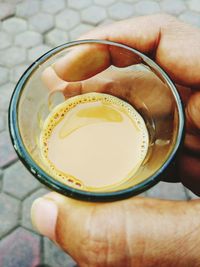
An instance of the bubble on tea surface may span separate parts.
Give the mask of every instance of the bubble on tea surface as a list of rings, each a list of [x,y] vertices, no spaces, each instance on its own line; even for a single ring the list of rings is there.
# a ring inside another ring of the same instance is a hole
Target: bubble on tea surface
[[[141,132],[140,137],[141,138],[139,151],[140,155],[138,157],[139,164],[140,166],[145,157],[148,149],[148,133],[143,119],[135,109],[129,104],[116,97],[110,95],[97,93],[89,93],[87,94],[81,95],[73,97],[60,104],[54,108],[49,116],[46,120],[41,134],[40,141],[40,145],[42,157],[44,161],[51,169],[56,179],[67,185],[88,190],[92,188],[95,189],[95,186],[87,185],[84,180],[84,179],[66,172],[61,171],[56,165],[52,163],[49,157],[49,143],[53,134],[54,134],[56,127],[59,127],[63,122],[67,116],[70,118],[72,111],[79,110],[81,106],[87,105],[91,105],[91,108],[97,104],[102,105],[106,105],[115,111],[116,110],[130,121]],[[82,127],[85,127],[90,124],[93,119],[90,118],[89,123],[83,120],[74,131]],[[113,118],[108,116],[111,124],[116,122],[117,117]],[[124,177],[124,178],[117,182],[119,183],[123,182],[131,177]],[[132,171],[130,168],[129,176],[135,172],[136,167],[134,167]],[[66,151],[65,157],[70,157],[70,151]],[[68,131],[66,137],[70,135],[73,131]],[[96,126],[97,128],[98,122],[94,119]],[[77,169],[78,167],[78,160],[77,161]],[[118,148],[117,146],[116,152]],[[108,186],[112,186],[112,184]],[[73,126],[73,120],[72,123]]]

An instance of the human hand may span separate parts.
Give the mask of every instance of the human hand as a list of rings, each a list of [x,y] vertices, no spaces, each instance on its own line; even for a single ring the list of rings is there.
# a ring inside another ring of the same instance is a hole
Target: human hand
[[[199,243],[200,205],[199,201],[170,201],[145,198],[132,198],[116,202],[108,203],[91,203],[70,199],[56,193],[51,193],[35,201],[32,208],[32,217],[33,223],[40,233],[48,237],[73,257],[80,267],[152,267],[156,266],[169,267],[178,267],[199,266]]]
[[[199,201],[181,202],[162,201],[151,199],[133,198],[111,203],[90,203],[69,199],[55,193],[51,193],[33,203],[32,218],[35,225],[41,233],[49,237],[59,245],[75,259],[81,267],[90,266],[94,267],[99,266],[115,267],[128,266],[177,266],[199,266],[199,240],[195,237],[199,236]],[[152,57],[156,62],[162,66],[175,82],[181,85],[179,89],[185,105],[187,118],[187,131],[185,141],[186,150],[182,153],[179,164],[179,172],[181,181],[195,192],[200,193],[199,177],[200,171],[199,161],[200,143],[199,131],[200,127],[200,94],[198,90],[200,83],[200,34],[199,30],[190,27],[169,16],[152,16],[136,18],[129,21],[119,22],[114,26],[98,29],[88,34],[85,38],[91,38],[106,39],[122,43],[131,46]],[[46,75],[55,75],[59,85],[63,88],[68,86],[68,62],[64,58],[53,66]],[[97,69],[93,63],[93,75],[102,71],[109,66],[108,51],[98,51],[104,55],[103,66],[97,62]],[[90,74],[91,65],[87,64],[87,73],[80,73],[80,77],[75,77],[71,82],[79,81]],[[72,57],[70,68],[73,74],[73,64],[77,66]],[[84,58],[87,52],[87,48],[85,53],[79,55]],[[80,86],[78,90],[83,90]]]
[[[135,48],[151,57],[166,71],[176,84],[184,104],[186,113],[186,125],[185,146],[180,156],[178,164],[178,177],[174,178],[180,181],[191,190],[198,195],[200,195],[200,74],[200,30],[191,27],[177,20],[173,17],[166,15],[152,15],[154,16],[140,17],[125,21],[118,22],[109,26],[98,28],[81,37],[81,39],[104,39],[119,42],[129,46]],[[100,47],[93,48],[89,45],[85,45],[84,49],[77,48],[74,54],[67,55],[56,62],[53,66],[48,68],[44,73],[43,78],[50,89],[57,88],[63,89],[65,96],[68,97],[95,89],[93,87],[96,83],[95,91],[108,92],[107,87],[108,80],[102,78],[100,83],[99,76],[106,75],[106,70],[112,63],[116,66],[127,66],[134,63],[133,61],[129,62],[129,57],[125,59],[120,57],[119,49],[107,50]],[[156,97],[156,86],[161,86],[156,77],[149,73],[143,73],[143,77],[139,72],[135,72],[135,77],[131,74],[137,86],[149,86],[153,94],[149,94],[149,103],[155,104],[157,108],[156,99],[163,103],[165,95],[163,94],[162,99]],[[131,81],[131,76],[123,78],[125,85],[123,91],[116,87],[120,74],[116,73],[112,80],[114,89],[109,84],[109,87],[115,95],[126,94],[125,88],[129,89],[129,85],[127,81]],[[90,49],[95,49],[94,58],[89,61],[87,60]],[[141,83],[141,80],[146,81],[146,83]],[[135,64],[139,60],[136,57]],[[79,71],[75,71],[78,67]],[[168,105],[162,105],[163,107]]]

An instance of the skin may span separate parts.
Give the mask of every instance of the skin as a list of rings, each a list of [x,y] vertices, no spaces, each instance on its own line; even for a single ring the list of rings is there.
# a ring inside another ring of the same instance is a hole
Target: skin
[[[50,193],[34,203],[32,209],[32,218],[33,222],[40,232],[53,240],[74,258],[81,267],[89,266],[94,267],[119,267],[123,266],[127,267],[174,266],[200,266],[199,254],[200,250],[200,200],[186,201],[171,201],[143,198],[132,198],[121,201],[109,203],[88,203],[70,199],[55,193]],[[176,179],[180,181],[195,193],[200,196],[200,74],[200,31],[181,22],[170,16],[164,15],[154,15],[135,18],[128,21],[121,21],[109,26],[98,28],[84,36],[80,39],[92,38],[109,40],[122,43],[137,49],[151,57],[166,71],[176,84],[183,100],[186,112],[186,134],[184,142],[184,148],[180,156],[177,168],[178,172]],[[51,90],[62,90],[68,97],[84,91],[86,87],[82,79],[95,79],[112,64],[119,66],[123,64],[117,52],[97,47],[96,57],[86,64],[86,70],[79,66],[79,75],[73,76],[80,59],[87,58],[90,47],[86,46],[82,53],[78,48],[70,57],[65,56],[43,73],[43,80]],[[52,77],[56,78],[54,84],[45,82]],[[124,64],[129,65],[135,62],[128,62]],[[133,61],[138,62],[138,57]],[[104,58],[101,62],[98,58]]]

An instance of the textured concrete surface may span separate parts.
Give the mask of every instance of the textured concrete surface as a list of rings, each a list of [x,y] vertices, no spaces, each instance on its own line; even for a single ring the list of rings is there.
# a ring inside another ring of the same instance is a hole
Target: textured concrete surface
[[[18,79],[31,62],[51,48],[58,45],[77,38],[80,35],[99,25],[107,24],[111,22],[135,16],[160,12],[167,12],[176,16],[182,20],[200,28],[200,0],[194,0],[86,0],[0,0],[0,267],[34,267],[40,263],[44,263],[54,267],[70,267],[75,266],[74,261],[48,240],[35,233],[30,221],[30,207],[33,200],[49,191],[44,188],[29,174],[18,160],[16,155],[12,147],[8,134],[7,119],[7,115],[9,100]],[[167,199],[187,199],[198,198],[192,193],[180,184],[173,184],[161,183],[142,195]]]

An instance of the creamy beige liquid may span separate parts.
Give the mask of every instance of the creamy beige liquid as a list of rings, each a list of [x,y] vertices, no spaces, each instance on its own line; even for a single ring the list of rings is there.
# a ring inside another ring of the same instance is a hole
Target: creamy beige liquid
[[[51,168],[56,178],[67,184],[90,190],[91,189],[108,188],[114,185],[118,185],[133,176],[141,165],[146,155],[148,148],[148,132],[143,119],[133,107],[125,102],[115,97],[106,94],[94,93],[89,93],[71,98],[56,107],[45,121],[40,140],[41,153],[45,163]]]

